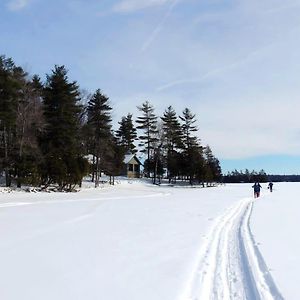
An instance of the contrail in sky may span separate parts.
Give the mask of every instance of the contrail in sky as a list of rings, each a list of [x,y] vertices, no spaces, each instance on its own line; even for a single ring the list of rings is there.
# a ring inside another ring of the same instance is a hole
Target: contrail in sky
[[[150,46],[154,41],[163,28],[166,22],[173,10],[180,0],[175,0],[173,1],[172,1],[166,13],[162,19],[150,35],[143,45],[141,49],[142,52],[145,52]]]
[[[173,87],[176,86],[188,83],[197,83],[202,81],[213,76],[219,75],[220,74],[226,71],[232,70],[236,68],[240,67],[255,60],[263,51],[268,50],[276,43],[270,43],[265,46],[257,49],[246,55],[246,56],[227,65],[211,70],[199,77],[191,78],[186,78],[175,80],[177,81],[170,82],[155,89],[159,92]]]

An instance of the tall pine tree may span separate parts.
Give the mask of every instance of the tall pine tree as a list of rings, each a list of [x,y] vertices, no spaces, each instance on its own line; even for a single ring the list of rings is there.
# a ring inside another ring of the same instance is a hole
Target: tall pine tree
[[[165,152],[167,169],[169,181],[171,181],[172,177],[176,176],[179,171],[178,156],[176,149],[183,149],[182,133],[182,129],[179,121],[175,111],[170,105],[165,111],[161,118],[163,123],[162,124],[164,140],[164,148]]]
[[[143,147],[142,148],[141,152],[146,153],[147,161],[146,166],[148,162],[149,166],[150,165],[151,155],[153,156],[154,152],[154,144],[158,141],[157,134],[158,133],[157,126],[157,117],[154,113],[154,109],[152,105],[147,101],[142,104],[142,106],[138,106],[138,110],[142,113],[142,116],[138,117],[136,121],[137,125],[138,123],[137,129],[141,130],[143,132],[142,133],[139,137],[140,142],[139,146]],[[145,170],[148,176],[150,175],[150,170]]]
[[[95,186],[98,186],[99,180],[100,175],[101,177],[101,159],[103,162],[106,151],[111,151],[110,147],[111,143],[111,120],[111,112],[112,108],[109,104],[109,98],[105,95],[98,89],[89,101],[87,109],[88,113],[88,125],[91,136],[91,151],[93,155],[93,179],[95,182]]]
[[[197,137],[192,134],[198,130],[196,126],[194,125],[196,121],[195,116],[188,108],[184,108],[183,115],[179,117],[182,121],[183,141],[184,146],[183,157],[183,172],[188,178],[191,185],[196,174],[201,174],[203,167],[203,162],[202,147],[201,147]]]
[[[45,167],[44,179],[46,183],[58,183],[60,189],[66,189],[71,190],[75,185],[80,183],[86,171],[86,163],[80,150],[80,140],[78,140],[79,130],[79,121],[82,108],[78,103],[80,101],[79,94],[79,90],[76,82],[69,82],[67,75],[67,71],[64,66],[56,66],[51,74],[47,75],[47,79],[44,94],[44,115],[46,124],[44,134],[42,140],[42,149],[45,159],[44,163]]]

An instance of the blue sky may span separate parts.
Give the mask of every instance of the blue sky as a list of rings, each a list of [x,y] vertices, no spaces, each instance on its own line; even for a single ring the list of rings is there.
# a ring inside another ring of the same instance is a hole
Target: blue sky
[[[300,173],[300,122],[299,118],[300,98],[300,0],[147,0],[1,0],[0,5],[0,52],[11,57],[31,73],[37,73],[43,77],[57,64],[64,64],[69,70],[70,78],[78,81],[81,87],[91,91],[100,88],[110,97],[114,110],[114,117],[116,121],[129,112],[137,116],[136,106],[148,99],[160,115],[170,103],[179,113],[187,106],[197,115],[200,136],[204,144],[209,144],[216,155],[220,158],[224,170],[249,168],[262,169],[274,173]]]

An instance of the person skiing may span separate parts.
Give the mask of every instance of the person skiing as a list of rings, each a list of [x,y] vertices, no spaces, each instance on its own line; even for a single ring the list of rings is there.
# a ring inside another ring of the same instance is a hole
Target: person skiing
[[[271,181],[268,185],[268,189],[270,190],[271,193],[273,190],[273,184]]]
[[[254,198],[258,198],[260,195],[260,189],[262,188],[260,184],[258,182],[254,182],[256,183],[251,187],[254,189]]]

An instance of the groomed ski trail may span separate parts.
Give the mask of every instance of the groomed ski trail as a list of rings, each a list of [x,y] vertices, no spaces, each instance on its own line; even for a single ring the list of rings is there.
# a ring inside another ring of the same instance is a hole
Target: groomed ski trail
[[[273,280],[268,268],[254,240],[250,227],[250,219],[253,207],[253,199],[249,198],[242,200],[226,211],[224,215],[220,216],[211,230],[206,239],[198,260],[197,267],[192,277],[187,290],[181,298],[183,300],[225,300],[229,299],[242,300],[281,300],[283,299]]]

